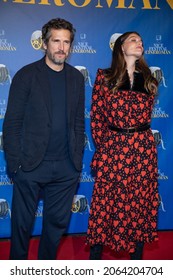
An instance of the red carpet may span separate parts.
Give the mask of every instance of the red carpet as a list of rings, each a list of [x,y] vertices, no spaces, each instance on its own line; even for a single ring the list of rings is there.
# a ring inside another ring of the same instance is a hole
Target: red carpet
[[[62,260],[88,260],[89,254],[89,247],[85,243],[85,235],[70,235],[68,236],[64,236],[61,241],[58,253],[57,259]],[[173,260],[173,231],[159,231],[159,241],[152,244],[145,244],[143,259],[146,260]],[[129,258],[128,254],[123,252],[118,254],[111,251],[106,247],[104,250],[102,259],[107,260],[111,260],[115,259],[122,260],[128,260]],[[0,240],[0,260],[8,260],[9,254],[10,244],[10,240]],[[39,239],[38,237],[31,239],[30,245],[29,256],[29,260],[37,260],[37,254]]]

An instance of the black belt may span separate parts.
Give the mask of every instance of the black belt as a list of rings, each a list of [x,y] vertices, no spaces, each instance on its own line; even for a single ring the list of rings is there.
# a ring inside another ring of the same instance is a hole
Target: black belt
[[[122,128],[118,127],[109,125],[108,128],[113,131],[125,133],[132,133],[144,131],[149,129],[150,128],[150,124],[149,123],[145,123],[147,124],[144,124],[138,127],[136,127]]]

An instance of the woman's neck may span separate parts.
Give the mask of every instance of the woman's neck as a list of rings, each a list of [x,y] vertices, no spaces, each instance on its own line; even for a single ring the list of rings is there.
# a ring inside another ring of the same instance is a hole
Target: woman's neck
[[[127,65],[127,72],[129,77],[131,88],[133,85],[134,79],[135,65],[134,63],[130,65]]]
[[[127,69],[129,76],[133,75],[133,74],[135,70],[135,63],[128,63],[127,65]]]

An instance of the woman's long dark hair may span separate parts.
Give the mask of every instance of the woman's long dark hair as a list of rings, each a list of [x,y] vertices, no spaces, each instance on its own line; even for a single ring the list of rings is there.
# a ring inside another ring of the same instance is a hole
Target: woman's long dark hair
[[[126,63],[122,49],[122,45],[127,38],[132,34],[135,34],[141,37],[137,32],[133,31],[134,32],[127,32],[118,37],[114,45],[112,55],[112,61],[111,66],[108,71],[106,75],[106,81],[110,84],[114,84],[114,86],[112,90],[115,91],[119,89],[125,82],[127,67]],[[144,86],[147,91],[153,94],[157,94],[158,81],[153,77],[149,68],[145,60],[143,55],[136,61],[135,70],[142,73],[145,81]]]

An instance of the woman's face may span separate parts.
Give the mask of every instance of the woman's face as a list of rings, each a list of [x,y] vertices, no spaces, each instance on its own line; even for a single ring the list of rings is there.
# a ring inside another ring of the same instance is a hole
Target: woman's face
[[[142,55],[144,50],[143,45],[143,43],[141,37],[134,33],[131,33],[128,37],[123,43],[122,46],[122,50],[125,58],[132,57],[136,58],[134,59],[139,59]]]

